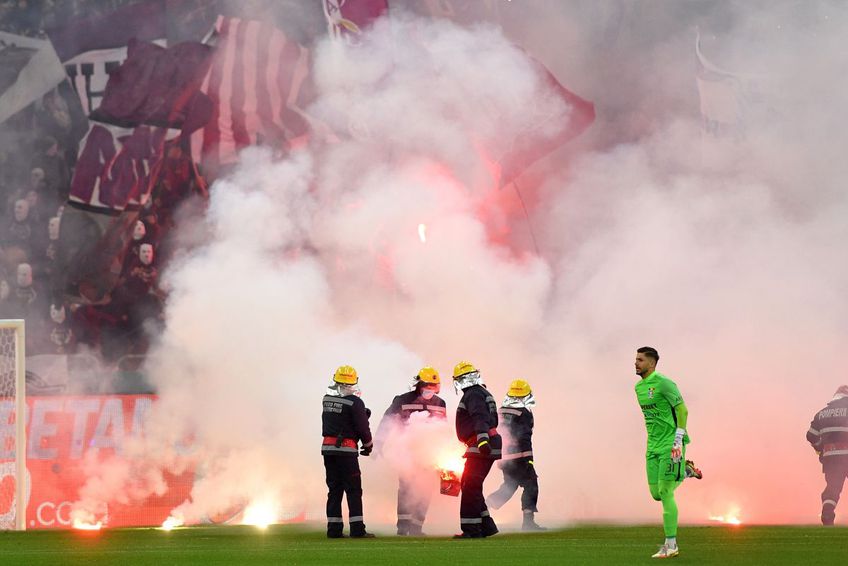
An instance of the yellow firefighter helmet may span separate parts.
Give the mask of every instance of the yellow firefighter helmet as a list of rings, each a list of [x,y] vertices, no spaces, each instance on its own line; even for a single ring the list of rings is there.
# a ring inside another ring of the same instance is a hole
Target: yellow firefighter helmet
[[[420,382],[430,384],[440,384],[440,377],[438,371],[434,368],[429,366],[425,366],[419,371],[417,375],[417,380]]]
[[[455,367],[453,373],[453,378],[457,379],[466,374],[478,371],[470,362],[466,361],[460,361]]]
[[[531,388],[528,382],[524,380],[518,379],[511,382],[507,395],[511,397],[525,397],[531,393]]]
[[[358,376],[356,370],[352,367],[347,365],[343,365],[336,370],[333,378],[334,382],[349,385],[354,385],[358,383]]]

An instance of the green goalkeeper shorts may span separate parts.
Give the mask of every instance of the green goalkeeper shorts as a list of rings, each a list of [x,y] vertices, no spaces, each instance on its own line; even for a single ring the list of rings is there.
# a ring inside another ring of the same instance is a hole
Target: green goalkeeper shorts
[[[669,452],[662,454],[651,454],[646,457],[646,468],[648,484],[657,484],[661,481],[670,482],[679,482],[685,480],[685,448],[683,454],[679,462],[673,462]]]

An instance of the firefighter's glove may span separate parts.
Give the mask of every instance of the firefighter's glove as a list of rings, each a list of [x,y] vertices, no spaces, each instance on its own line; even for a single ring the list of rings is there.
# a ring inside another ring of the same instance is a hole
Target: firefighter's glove
[[[367,417],[370,418],[372,412],[369,408],[365,408],[365,412]]]
[[[373,446],[366,446],[368,447],[363,447],[360,452],[361,455],[366,457],[371,455],[373,448]]]
[[[481,455],[488,456],[491,454],[491,447],[488,440],[483,440],[478,443],[477,447]]]

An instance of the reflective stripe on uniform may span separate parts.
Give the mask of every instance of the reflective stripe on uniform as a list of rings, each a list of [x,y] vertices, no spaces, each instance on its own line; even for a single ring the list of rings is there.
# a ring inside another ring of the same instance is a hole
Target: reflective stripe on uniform
[[[480,517],[477,517],[473,518],[460,518],[460,524],[482,524],[482,518]]]
[[[481,517],[488,517],[490,516],[490,512],[487,510],[486,510],[481,513]]]
[[[506,408],[502,408],[498,411],[502,414],[510,414],[518,416],[521,416],[521,411],[517,409]]]
[[[832,500],[826,500],[822,502],[822,505],[829,505],[836,506],[837,504],[837,502]]]
[[[424,522],[420,520],[413,518],[411,518],[410,521],[413,524],[419,526],[423,526]]]
[[[342,517],[328,517],[327,520],[328,523],[342,523],[344,522]]]
[[[487,402],[495,402],[495,400],[493,396],[490,395],[485,398],[486,403]]]
[[[478,441],[484,439],[489,439],[489,434],[487,433],[479,433],[476,438],[477,438]]]
[[[481,453],[480,449],[476,446],[472,446],[467,448],[466,452],[469,453]],[[490,452],[491,455],[501,455],[502,452],[501,449],[491,449]]]
[[[812,434],[816,436],[820,436],[821,433],[818,431],[812,428],[810,428],[808,432],[808,433]]]
[[[373,440],[365,444],[363,444],[363,448],[367,448],[372,446],[373,444]]]
[[[425,410],[425,406],[422,404],[407,404],[401,406],[401,410],[407,411]]]
[[[341,446],[343,447],[336,447],[333,445],[322,445],[321,450],[322,453],[327,452],[333,452],[354,453],[354,454],[358,453],[358,448],[352,448]]]
[[[327,395],[323,399],[324,402],[329,402],[338,403],[351,406],[355,403],[351,400]]]
[[[427,406],[427,410],[434,412],[446,413],[446,408],[444,407],[438,406],[434,406],[430,405],[432,406]]]
[[[524,451],[526,452],[514,453],[504,453],[502,459],[505,460],[509,460],[527,457],[533,457],[533,451]]]
[[[397,518],[400,520],[410,520],[414,517],[410,514],[398,514]]]
[[[821,429],[820,433],[822,434],[832,432],[848,432],[848,427],[826,427]]]
[[[363,522],[363,516],[353,516],[349,518],[349,520],[351,523],[358,522]]]
[[[848,450],[832,450],[834,451],[824,452],[822,456],[823,457],[824,457],[836,455],[848,455]]]

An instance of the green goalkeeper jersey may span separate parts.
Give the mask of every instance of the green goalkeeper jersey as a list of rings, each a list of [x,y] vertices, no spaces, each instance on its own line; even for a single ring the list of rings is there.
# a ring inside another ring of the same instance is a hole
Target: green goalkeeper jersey
[[[655,371],[635,384],[636,396],[644,415],[647,432],[647,454],[662,454],[671,450],[677,426],[677,420],[674,408],[684,402],[676,384],[660,373]],[[684,438],[684,444],[689,442],[688,434]]]

